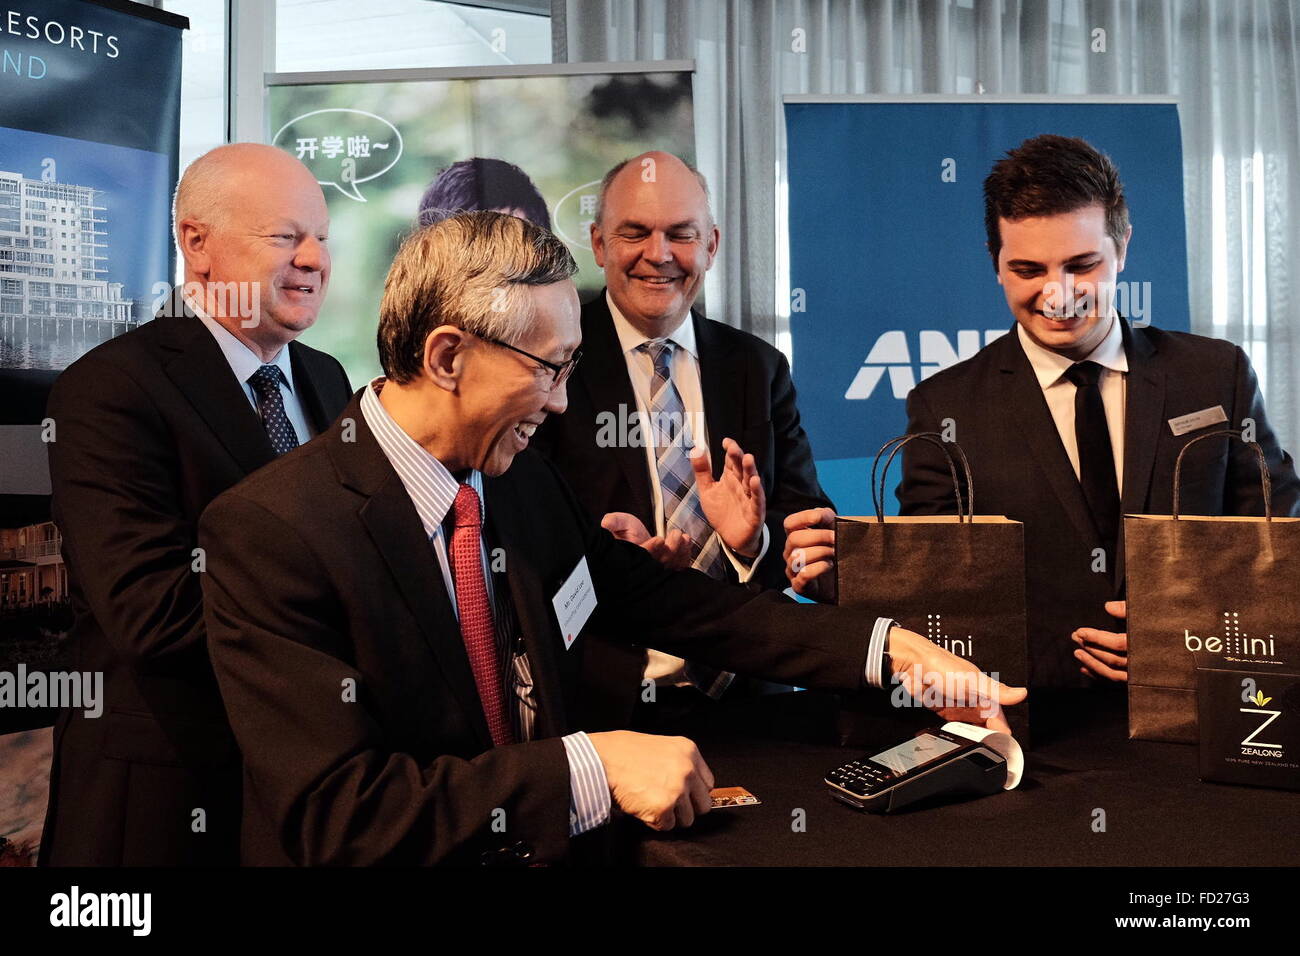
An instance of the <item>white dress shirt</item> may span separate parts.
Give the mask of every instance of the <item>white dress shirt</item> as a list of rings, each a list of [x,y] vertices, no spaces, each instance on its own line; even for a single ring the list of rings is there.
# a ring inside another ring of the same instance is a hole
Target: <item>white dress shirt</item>
[[[277,366],[282,374],[280,388],[286,415],[301,445],[317,434],[311,427],[294,386],[292,366],[289,348],[283,347],[272,361],[266,362],[229,331],[208,315],[192,300],[186,299],[187,304],[213,336],[255,411],[258,410],[256,393],[248,381],[264,363]]]
[[[1076,476],[1080,478],[1080,461],[1075,429],[1075,395],[1078,388],[1063,375],[1075,361],[1041,346],[1030,337],[1021,326],[1017,325],[1017,331],[1022,346],[1041,387],[1058,432]],[[1107,335],[1083,361],[1093,361],[1103,368],[1098,384],[1104,408],[1115,467],[1117,488],[1123,494],[1124,430],[1128,365],[1123,346],[1121,320],[1116,316]]]

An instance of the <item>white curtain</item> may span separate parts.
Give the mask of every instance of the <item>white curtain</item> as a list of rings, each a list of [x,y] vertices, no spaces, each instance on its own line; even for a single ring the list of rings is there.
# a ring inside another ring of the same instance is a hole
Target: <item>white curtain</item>
[[[705,290],[708,314],[783,345],[784,319],[777,305],[778,264],[784,239],[777,225],[783,94],[927,93],[1172,94],[1180,97],[1192,330],[1242,344],[1260,375],[1272,421],[1289,451],[1300,451],[1300,161],[1300,0],[552,0],[555,62],[695,59],[695,117],[698,164],[710,181],[724,244]],[[1159,242],[1138,232],[1134,241]]]

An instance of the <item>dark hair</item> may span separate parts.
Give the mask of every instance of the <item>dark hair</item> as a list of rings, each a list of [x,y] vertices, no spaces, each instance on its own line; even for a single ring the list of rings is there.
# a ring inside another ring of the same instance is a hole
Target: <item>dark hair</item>
[[[457,162],[441,171],[422,196],[417,222],[419,226],[427,226],[461,212],[509,209],[519,209],[527,220],[546,229],[551,230],[551,219],[544,199],[535,185],[525,172],[517,166],[499,159],[475,157]]]
[[[460,213],[416,230],[402,243],[386,278],[381,304],[377,340],[380,362],[386,376],[401,385],[416,379],[422,370],[425,341],[432,330],[444,324],[512,344],[523,339],[534,319],[524,287],[548,285],[571,278],[578,268],[566,245],[551,233],[522,218],[490,211]]]
[[[1129,214],[1117,168],[1109,158],[1082,139],[1044,134],[1025,141],[996,162],[984,182],[985,219],[988,247],[996,272],[1002,243],[998,219],[1016,221],[1027,218],[1062,214],[1098,204],[1104,209],[1106,231],[1119,249],[1129,228]]]

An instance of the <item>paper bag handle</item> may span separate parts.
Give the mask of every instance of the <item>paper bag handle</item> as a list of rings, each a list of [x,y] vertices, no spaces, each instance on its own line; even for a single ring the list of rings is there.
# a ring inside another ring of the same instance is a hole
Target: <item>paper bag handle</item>
[[[912,440],[920,438],[938,447],[948,461],[953,484],[959,522],[965,517],[967,522],[973,521],[974,509],[973,505],[974,495],[973,478],[967,457],[958,443],[943,440],[943,436],[936,432],[922,432],[898,436],[886,442],[878,451],[873,463],[871,474],[872,503],[879,523],[884,521],[883,509],[888,472],[894,458],[903,447]],[[950,447],[956,449],[967,484],[966,509],[963,513],[963,503],[956,465]],[[888,449],[890,453],[877,486],[876,475],[880,459]]]
[[[1254,451],[1259,464],[1266,522],[1272,520],[1271,505],[1271,480],[1266,459],[1261,446],[1256,442],[1245,441],[1241,432],[1231,429],[1223,429],[1197,436],[1189,441],[1181,448],[1176,460],[1173,481],[1172,520],[1179,520],[1180,484],[1180,473],[1184,457],[1190,447],[1200,441],[1225,435],[1241,441]]]
[[[873,460],[870,481],[872,500],[872,507],[878,522],[884,522],[883,510],[888,471],[893,459],[892,452],[887,462],[883,473],[877,483],[877,472],[880,460],[888,450],[899,448],[914,438],[924,437],[933,444],[936,433],[910,433],[890,439],[881,446]],[[949,466],[956,493],[958,516],[962,515],[962,502],[954,460],[950,452],[945,448],[941,447]]]

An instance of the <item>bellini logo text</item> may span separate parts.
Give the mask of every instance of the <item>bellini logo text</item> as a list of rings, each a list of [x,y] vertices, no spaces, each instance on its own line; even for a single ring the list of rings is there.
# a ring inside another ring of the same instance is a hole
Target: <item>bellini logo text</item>
[[[1187,628],[1184,632],[1184,640],[1186,649],[1193,652],[1202,651],[1221,654],[1232,657],[1254,657],[1263,656],[1272,657],[1276,655],[1274,637],[1271,633],[1266,637],[1251,637],[1241,630],[1239,623],[1239,612],[1226,610],[1223,614],[1223,636],[1208,635],[1204,638],[1191,634]]]
[[[927,640],[959,656],[969,658],[972,654],[973,642],[973,636],[968,634],[963,638],[950,636],[942,633],[943,628],[941,614],[937,613],[927,614],[926,636]]]

